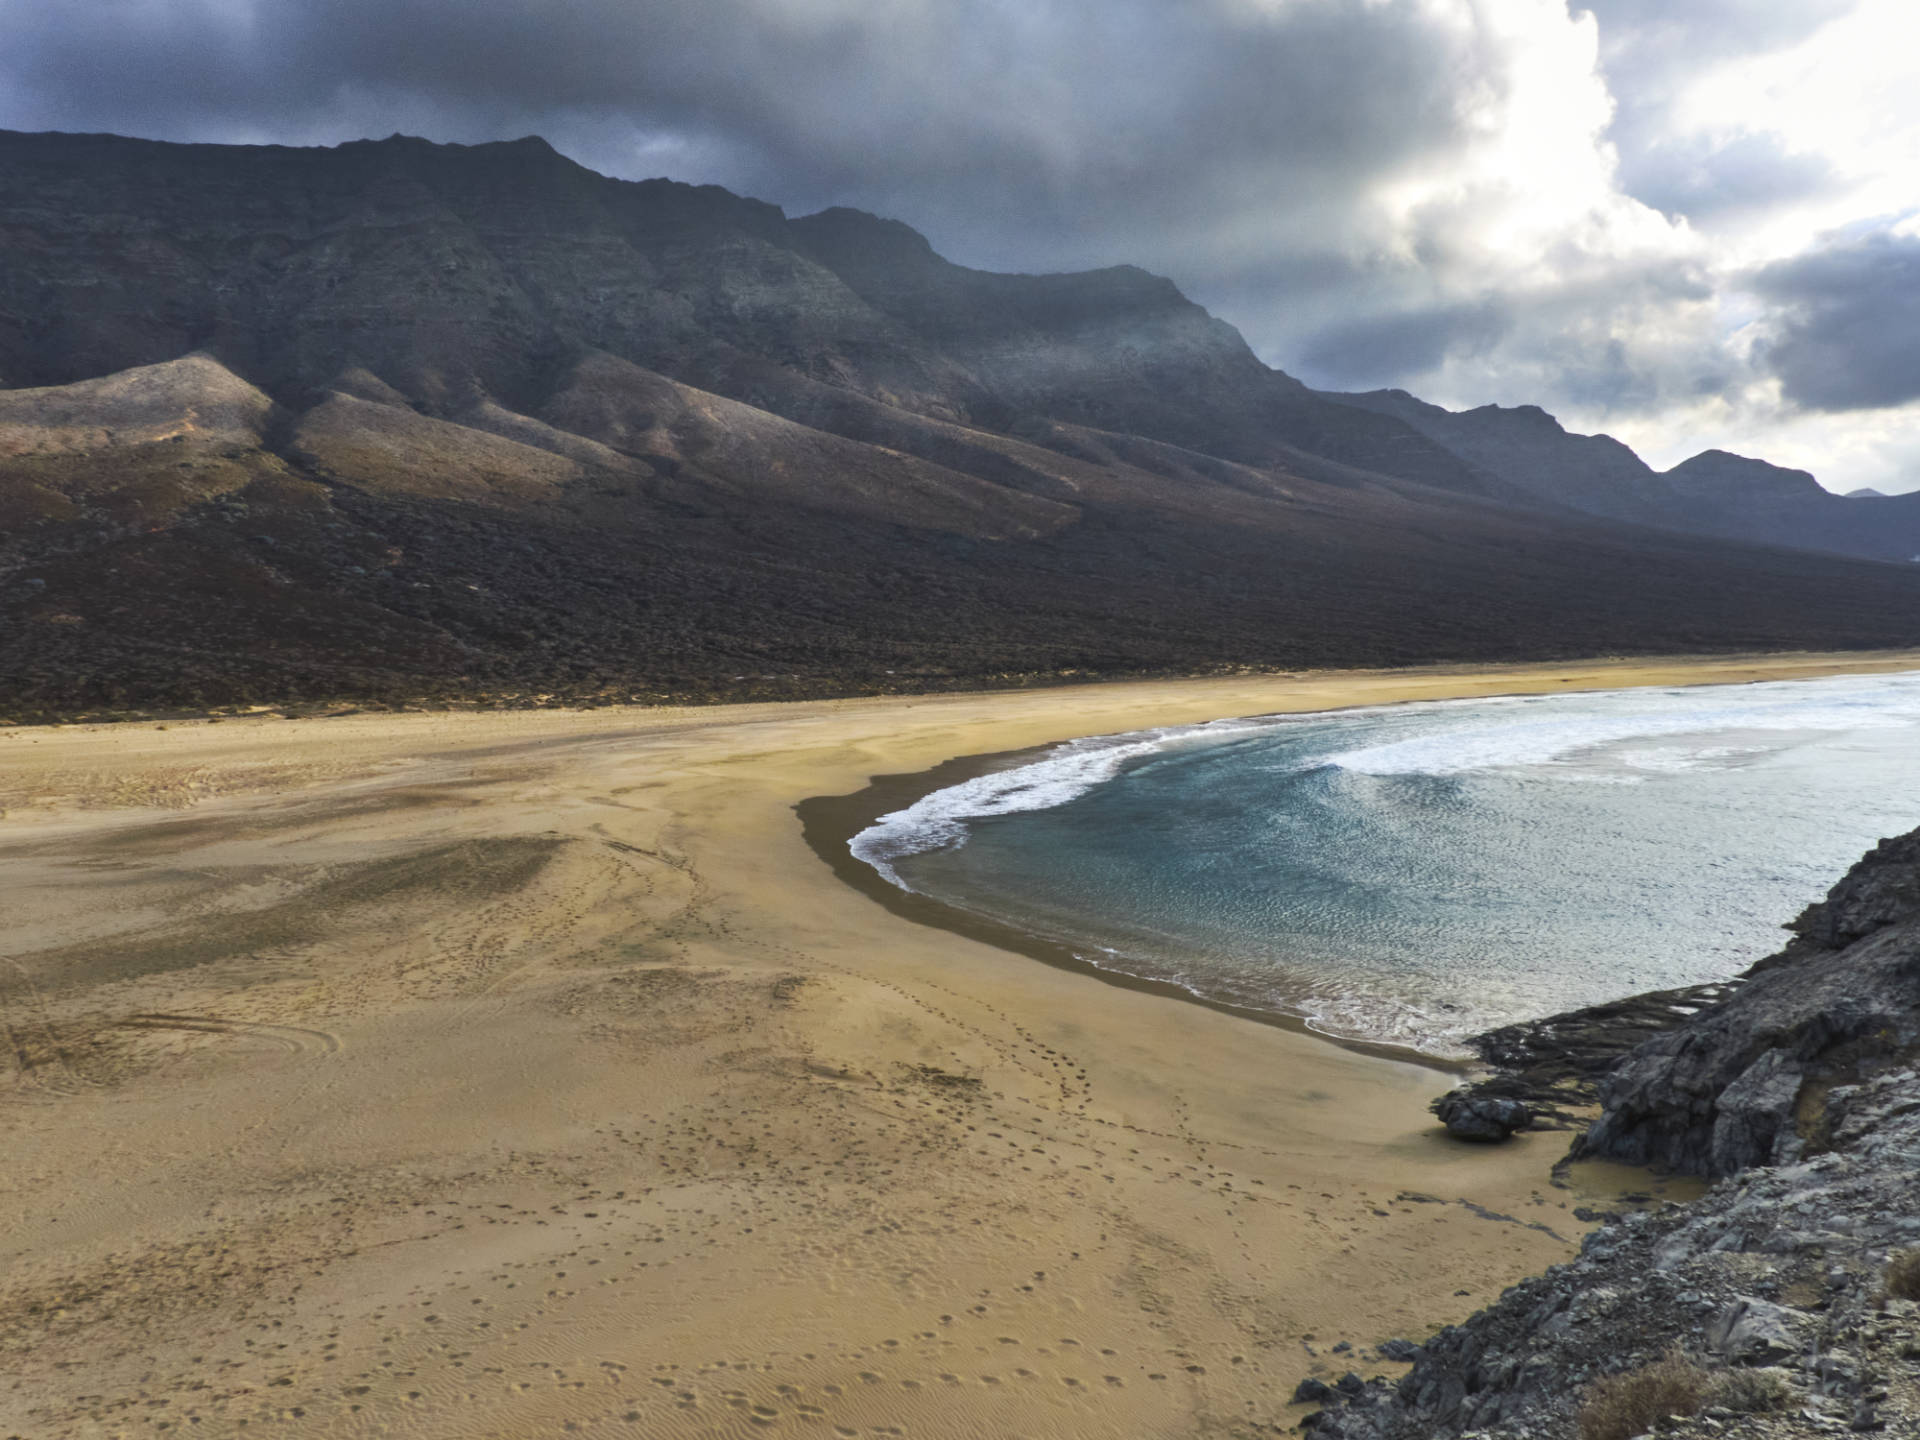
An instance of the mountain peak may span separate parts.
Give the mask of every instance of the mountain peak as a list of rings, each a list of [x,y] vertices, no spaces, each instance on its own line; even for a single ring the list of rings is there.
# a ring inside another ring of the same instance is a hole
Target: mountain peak
[[[947,266],[924,235],[903,222],[849,207],[833,207],[790,221],[790,231],[808,253],[835,270],[848,263],[868,270],[923,271]]]
[[[1666,479],[1688,498],[1751,500],[1795,500],[1828,494],[1810,473],[1718,449],[1708,449],[1664,473]]]

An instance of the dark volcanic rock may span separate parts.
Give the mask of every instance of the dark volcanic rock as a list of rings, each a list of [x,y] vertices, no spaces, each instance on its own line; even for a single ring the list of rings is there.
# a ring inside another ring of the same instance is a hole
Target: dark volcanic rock
[[[1808,942],[1829,949],[1843,948],[1884,928],[1920,918],[1920,831],[1883,841],[1831,889],[1826,899],[1807,908],[1791,927]]]
[[[1576,1146],[1574,1153],[1718,1176],[1771,1160],[1792,1160],[1820,1141],[1826,1123],[1816,1109],[1801,1109],[1811,1081],[1823,1086],[1856,1078],[1860,1069],[1920,1046],[1920,833],[1883,842],[1791,926],[1799,938],[1780,954],[1758,965],[1733,998],[1631,1052],[1600,1087],[1605,1113]]]
[[[1577,1260],[1514,1286],[1487,1310],[1432,1337],[1390,1396],[1333,1396],[1312,1427],[1318,1440],[1573,1440],[1587,1386],[1681,1351],[1706,1371],[1709,1409],[1662,1423],[1662,1434],[1780,1440],[1867,1427],[1920,1436],[1920,1304],[1885,1294],[1889,1259],[1920,1245],[1920,1072],[1915,1031],[1920,1001],[1920,831],[1881,844],[1794,924],[1798,938],[1725,999],[1637,1047],[1605,1087],[1608,1108],[1582,1146],[1587,1152],[1688,1159],[1727,1176],[1696,1203],[1616,1217],[1588,1236]],[[1772,1395],[1780,1403],[1743,1411],[1713,1398]],[[1736,1383],[1729,1377],[1758,1367],[1762,1380]]]
[[[1516,1023],[1473,1037],[1472,1048],[1494,1072],[1454,1092],[1478,1098],[1515,1100],[1531,1109],[1534,1127],[1584,1129],[1589,1121],[1579,1113],[1598,1103],[1598,1086],[1630,1052],[1654,1037],[1676,1029],[1705,1007],[1725,1000],[1738,985],[1738,980],[1643,994],[1534,1020]]]
[[[1477,1142],[1498,1142],[1531,1125],[1533,1117],[1528,1107],[1517,1100],[1472,1094],[1466,1091],[1454,1091],[1437,1098],[1431,1106],[1435,1115],[1455,1138]]]

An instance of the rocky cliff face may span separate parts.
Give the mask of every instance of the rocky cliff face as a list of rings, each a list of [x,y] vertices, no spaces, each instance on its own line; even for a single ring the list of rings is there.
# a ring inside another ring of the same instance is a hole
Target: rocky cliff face
[[[1391,420],[1361,424],[1258,361],[1235,331],[1186,300],[1170,282],[1130,267],[1064,276],[993,275],[949,264],[908,227],[845,209],[791,222],[777,208],[711,187],[613,181],[574,164],[537,139],[468,148],[400,138],[321,149],[172,145],[110,137],[0,133],[0,227],[9,261],[0,297],[0,382],[17,387],[67,383],[204,349],[285,403],[305,402],[348,369],[363,368],[435,413],[453,414],[484,398],[527,409],[580,355],[599,351],[783,414],[805,389],[753,385],[764,364],[926,416],[996,429],[1042,416],[1193,444],[1235,460],[1270,461],[1293,445],[1356,464],[1392,451],[1410,465],[1470,485],[1469,467]]]
[[[1700,1384],[1699,1410],[1663,1423],[1668,1434],[1783,1437],[1838,1432],[1920,1435],[1920,1304],[1886,1292],[1891,1261],[1920,1244],[1920,830],[1880,844],[1793,925],[1797,938],[1721,1001],[1630,1052],[1601,1087],[1605,1109],[1575,1152],[1672,1166],[1724,1178],[1699,1202],[1619,1218],[1590,1235],[1578,1260],[1513,1288],[1492,1308],[1432,1338],[1400,1384],[1353,1385],[1344,1405],[1323,1412],[1312,1433],[1335,1440],[1422,1440],[1473,1433],[1491,1440],[1568,1440],[1596,1382],[1636,1371],[1678,1351]]]
[[[1920,832],[1884,842],[1864,858],[1829,894],[1794,921],[1795,943],[1757,968],[1734,997],[1631,1052],[1599,1087],[1604,1113],[1575,1147],[1575,1153],[1713,1176],[1728,1176],[1759,1164],[1790,1162],[1825,1145],[1833,1123],[1824,1111],[1826,1094],[1897,1057],[1920,1053]]]
[[[531,141],[466,148],[398,138],[322,150],[168,145],[102,136],[0,136],[0,485],[0,719],[302,701],[738,699],[1224,668],[1724,649],[1885,647],[1920,643],[1920,572],[1718,545],[1544,508],[1400,418],[1326,400],[1260,363],[1236,333],[1158,278],[1128,267],[1062,276],[994,275],[950,264],[906,226],[847,210],[800,219],[711,187],[608,180]]]

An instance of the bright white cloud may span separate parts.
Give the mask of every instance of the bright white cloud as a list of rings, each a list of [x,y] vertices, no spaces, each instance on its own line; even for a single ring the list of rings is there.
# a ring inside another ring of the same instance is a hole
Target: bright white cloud
[[[1538,273],[1521,266],[1500,294],[1532,304],[1543,323],[1507,333],[1499,345],[1450,355],[1411,387],[1453,405],[1540,398],[1576,429],[1609,429],[1663,468],[1707,447],[1724,448],[1808,469],[1839,490],[1864,485],[1891,491],[1920,487],[1920,406],[1908,400],[1920,337],[1909,338],[1914,302],[1897,239],[1920,237],[1920,88],[1911,79],[1920,15],[1908,0],[1701,1],[1694,5],[1615,0],[1600,7],[1600,70],[1613,97],[1638,101],[1605,137],[1630,149],[1622,166],[1606,169],[1607,146],[1586,152],[1569,139],[1558,152],[1576,176],[1600,164],[1609,198],[1592,206],[1599,226],[1561,210],[1568,236],[1595,235],[1541,285]],[[1645,208],[1618,203],[1643,192],[1677,221],[1665,241],[1645,224]],[[1690,286],[1659,284],[1677,272],[1647,265],[1661,255],[1684,263]],[[1693,65],[1673,65],[1675,52],[1697,56]]]

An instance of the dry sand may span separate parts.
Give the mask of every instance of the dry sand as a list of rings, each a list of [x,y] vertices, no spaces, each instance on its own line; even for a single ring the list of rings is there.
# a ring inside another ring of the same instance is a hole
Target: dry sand
[[[1006,1437],[1253,1435],[1297,1419],[1286,1398],[1303,1374],[1395,1369],[1331,1350],[1427,1333],[1572,1250],[1583,1229],[1570,1207],[1647,1179],[1585,1171],[1570,1191],[1548,1184],[1567,1137],[1543,1133],[1491,1152],[1449,1143],[1425,1114],[1446,1075],[1058,969],[897,916],[834,877],[802,840],[793,804],[963,755],[1216,716],[1422,697],[1920,667],[1910,655],[1326,675],[704,710],[385,716],[16,731],[0,734],[0,883],[6,1059],[0,1094],[0,1435],[659,1436],[790,1434]]]

